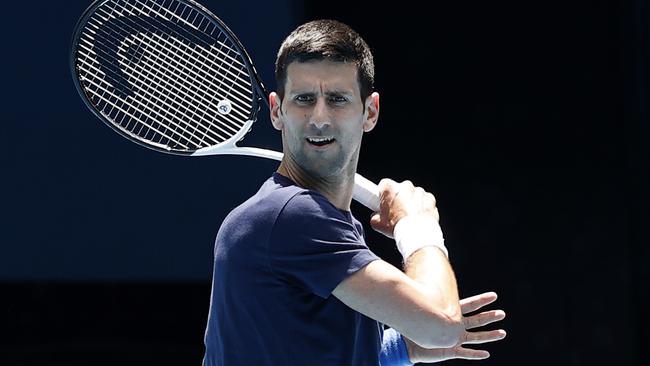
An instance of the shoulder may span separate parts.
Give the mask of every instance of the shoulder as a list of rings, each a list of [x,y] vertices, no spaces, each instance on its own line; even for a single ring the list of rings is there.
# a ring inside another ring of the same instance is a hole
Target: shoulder
[[[264,219],[276,217],[289,201],[296,195],[306,190],[305,189],[295,185],[286,184],[284,181],[279,181],[275,175],[265,181],[256,193],[231,211],[228,216],[227,220],[246,218],[247,219]]]
[[[363,234],[354,223],[350,215],[346,215],[332,204],[322,195],[314,191],[302,190],[291,197],[277,215],[274,225],[272,237],[281,242],[280,246],[289,245],[295,242],[298,247],[307,242],[334,243],[364,243]]]
[[[293,195],[286,202],[278,217],[284,220],[289,220],[295,224],[300,223],[316,222],[321,221],[331,221],[340,222],[349,226],[354,227],[349,218],[341,211],[337,208],[322,195],[316,192],[304,189],[302,189]]]
[[[285,217],[294,219],[314,217],[343,218],[347,216],[331,203],[321,194],[315,191],[304,188],[297,185],[288,178],[276,173],[264,183],[257,193],[243,205],[248,209],[263,209],[272,208],[281,212],[277,212]]]

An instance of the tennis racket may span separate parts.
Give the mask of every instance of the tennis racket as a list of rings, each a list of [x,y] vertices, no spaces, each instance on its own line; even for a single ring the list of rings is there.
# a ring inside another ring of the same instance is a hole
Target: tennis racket
[[[233,154],[281,160],[283,153],[252,147],[240,147],[236,145],[250,130],[257,117],[262,100],[268,107],[268,94],[248,54],[239,40],[223,21],[193,0],[97,0],[90,5],[77,24],[72,41],[70,66],[78,92],[90,110],[107,125],[127,139],[160,152],[190,156]],[[377,185],[356,173],[353,198],[373,211],[379,211],[379,197]]]

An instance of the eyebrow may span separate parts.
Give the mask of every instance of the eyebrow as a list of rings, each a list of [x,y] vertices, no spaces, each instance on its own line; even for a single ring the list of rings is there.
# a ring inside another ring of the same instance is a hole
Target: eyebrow
[[[339,89],[335,89],[333,90],[329,90],[324,93],[327,96],[341,96],[339,95],[348,96],[353,96],[354,94],[353,92],[345,90]],[[292,95],[315,95],[318,93],[311,91],[290,91],[291,96]]]

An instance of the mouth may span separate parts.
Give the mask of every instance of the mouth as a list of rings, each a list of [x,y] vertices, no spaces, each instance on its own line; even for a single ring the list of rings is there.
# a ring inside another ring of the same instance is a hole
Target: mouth
[[[320,147],[326,146],[334,142],[336,140],[332,137],[327,137],[320,136],[316,137],[308,137],[305,139],[309,144]]]

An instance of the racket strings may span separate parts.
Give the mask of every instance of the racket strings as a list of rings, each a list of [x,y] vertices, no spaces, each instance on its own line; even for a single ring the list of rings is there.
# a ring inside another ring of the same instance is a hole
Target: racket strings
[[[206,62],[216,67],[237,79],[237,82],[231,79],[227,90],[233,90],[248,102],[252,102],[250,96],[244,94],[233,88],[235,86],[244,84],[243,92],[248,93],[251,87],[250,78],[245,65],[236,58],[231,55],[239,56],[239,52],[235,50],[224,42],[219,39],[221,35],[225,40],[229,40],[224,34],[213,25],[213,30],[209,33],[205,29],[206,35],[211,36],[216,28],[219,32],[219,36],[210,39],[213,41],[209,46],[214,50],[221,54],[223,57],[228,58],[231,62],[227,64],[226,70],[220,65],[222,62],[209,57],[213,55],[209,53],[197,55],[201,62]],[[236,70],[240,75],[235,74],[229,70],[235,63],[240,67]],[[216,73],[203,75],[208,78],[208,82],[211,86],[215,85],[210,81]],[[158,21],[161,26],[174,33],[174,31],[168,28],[164,23],[160,23],[155,17],[153,21]],[[224,80],[229,80],[225,77],[220,80],[216,80],[220,83]],[[215,48],[212,44],[219,44],[220,48]],[[199,13],[195,11],[195,15],[194,20],[198,17]],[[193,22],[189,23],[185,22],[194,28]],[[228,49],[227,53],[223,52],[223,48]],[[201,23],[206,19],[201,16]],[[189,8],[186,6],[182,14]],[[200,29],[200,23],[195,29]],[[140,1],[136,0],[136,2],[142,4]],[[207,22],[209,26],[213,23]],[[161,9],[168,12],[168,9]],[[180,29],[186,33],[185,29]],[[170,15],[175,16],[173,12]],[[190,9],[190,12],[194,10]],[[161,14],[157,12],[155,14]]]
[[[171,65],[157,65],[157,71],[150,65],[139,63],[132,65],[125,63],[123,67],[132,72],[137,77],[129,79],[138,87],[140,92],[146,94],[148,98],[147,103],[153,100],[159,99],[164,106],[177,112],[183,114],[178,108],[169,104],[171,103],[183,105],[185,109],[192,113],[201,112],[196,106],[189,105],[185,106],[188,99],[205,108],[205,112],[210,111],[216,114],[216,110],[211,106],[204,104],[209,102],[205,96],[201,95],[202,91],[195,86],[177,83],[177,81],[167,75],[158,71]],[[123,85],[128,88],[124,83],[111,76],[106,76],[115,83]],[[209,125],[211,122],[205,118],[202,114],[198,117]],[[237,131],[229,130],[231,131],[223,131],[228,135]],[[108,61],[106,58],[100,55],[99,58]],[[80,62],[87,64],[86,60],[81,59]],[[184,117],[189,119],[191,117],[184,114]],[[94,71],[100,71],[96,68],[93,68]],[[137,98],[133,103],[138,103]],[[224,135],[219,137],[225,139]],[[151,90],[151,86],[156,87]],[[98,39],[96,42],[101,43]]]
[[[142,126],[140,126],[140,127],[136,132],[132,127],[131,130],[132,130],[138,134],[142,134]],[[178,129],[177,124],[171,124],[175,126],[174,130],[177,131]],[[153,108],[153,112],[157,112],[157,108]],[[122,123],[123,119],[123,118],[119,120],[118,123]],[[148,136],[145,134],[143,137],[147,138]],[[127,125],[126,127],[128,130],[130,126]],[[170,137],[164,134],[162,134],[166,137]],[[147,105],[148,107],[150,103],[147,103]],[[137,100],[134,101],[137,103]],[[144,90],[145,92],[147,91],[145,90]],[[154,129],[154,130],[158,131],[155,129]]]
[[[243,84],[247,87],[245,90],[251,87],[249,76],[245,65],[236,58],[230,55],[232,54],[239,55],[238,51],[235,50],[217,37],[215,38],[210,37],[211,43],[208,45],[224,57],[228,58],[231,62],[227,64],[227,68],[225,69],[220,65],[221,61],[210,58],[211,54],[197,54],[197,56],[194,60],[200,63],[206,63],[214,66],[237,79],[237,83],[231,81],[230,86],[234,86],[239,84]],[[167,32],[171,34],[177,32],[155,18],[150,18],[159,24],[153,25],[144,18],[143,21],[154,27],[164,28],[166,33]],[[187,32],[184,28],[179,29],[185,33],[183,36],[190,38],[194,35]],[[236,64],[240,67],[236,70],[238,74],[231,72],[230,68]],[[171,45],[186,56],[194,57],[191,55],[186,53],[174,45]],[[156,34],[153,35],[156,36],[164,43],[169,43],[168,41]],[[132,15],[140,15],[131,12],[124,7],[120,7],[124,10],[127,11]],[[250,97],[240,93],[243,98],[250,101]],[[146,7],[156,14],[161,14],[150,7]],[[214,48],[212,44],[219,44],[220,48]],[[224,34],[219,31],[219,36],[222,36],[227,39]],[[135,8],[133,4],[131,4],[133,10],[138,11],[139,9]],[[227,49],[228,53],[222,51],[223,46]],[[200,31],[200,23],[198,28],[192,25],[192,27]],[[144,5],[140,1],[135,0],[136,3]],[[209,37],[213,33],[204,33]],[[199,13],[195,12],[195,20]],[[149,13],[142,14],[149,16]],[[203,22],[204,18],[202,18],[201,23]],[[166,8],[162,10],[168,11]],[[207,29],[203,31],[207,32]]]
[[[128,117],[128,121],[144,126],[148,128],[148,133],[152,131],[159,135],[158,139],[152,138],[148,139],[146,135],[141,134],[142,128],[138,129],[136,135],[165,146],[168,142],[163,140],[173,141],[182,148],[189,149],[189,146],[184,144],[177,139],[183,135],[175,137],[163,130],[167,128],[161,124],[162,130],[156,127],[156,118],[150,115],[145,111],[133,107],[130,102],[112,93],[109,89],[112,85],[104,80],[95,78],[85,78],[81,72],[81,79],[91,85],[85,87],[86,92],[92,94],[95,103],[103,114],[117,126],[133,134],[134,127],[132,128],[124,127],[123,120]],[[149,123],[143,120],[143,117],[150,119]],[[103,86],[97,83],[106,84]]]
[[[136,0],[135,2],[109,1],[99,7],[90,19],[80,38],[77,67],[84,89],[104,115],[117,126],[133,135],[170,149],[193,150],[223,142],[239,131],[250,116],[253,105],[253,93],[249,74],[241,55],[228,36],[201,13],[175,0],[161,2]],[[232,103],[232,112],[227,115],[220,114],[214,101],[225,99]],[[117,64],[126,77],[106,69],[105,64]],[[174,26],[161,20],[172,19],[185,26]],[[118,50],[116,55],[101,52],[100,48]]]
[[[175,70],[178,74],[179,72],[182,74],[182,70],[180,70],[177,68],[175,68],[174,72]],[[193,55],[185,53],[186,54],[182,55],[186,57],[189,56],[191,57]],[[157,57],[152,60],[155,61],[157,60],[155,59],[160,59],[160,57]],[[167,67],[171,66],[169,64],[167,64],[169,65],[163,65]],[[164,66],[162,65],[154,65],[157,66]],[[165,41],[164,39],[160,38],[161,40]],[[165,46],[169,47],[169,44]],[[181,75],[181,76],[185,76],[186,75]],[[154,33],[154,35],[158,35],[156,34]],[[150,8],[149,8],[147,9],[152,9]],[[152,24],[150,23],[149,23],[150,25]],[[196,19],[196,16],[195,17]],[[164,61],[164,58],[163,59]],[[204,76],[205,78],[205,75]]]

